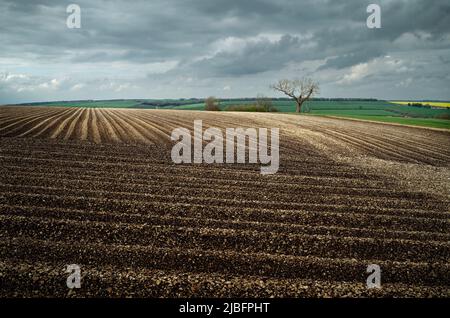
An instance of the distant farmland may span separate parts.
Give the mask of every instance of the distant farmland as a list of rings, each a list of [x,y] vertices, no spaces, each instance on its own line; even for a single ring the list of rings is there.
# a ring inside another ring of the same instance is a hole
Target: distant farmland
[[[442,107],[446,103],[430,102],[417,102],[423,105],[408,105],[407,102],[393,102],[377,100],[319,100],[306,101],[301,112],[311,115],[329,116],[378,121],[410,125],[414,125],[438,128],[450,129],[450,107]],[[23,104],[23,106],[51,106],[101,108],[123,108],[156,109],[199,110],[204,110],[204,103],[202,99],[133,99],[129,100],[108,100],[100,101],[96,100],[78,101],[67,101]],[[295,105],[293,101],[286,99],[272,99],[272,106],[279,112],[288,113],[295,112]],[[256,100],[247,98],[248,99],[231,99],[219,100],[221,110],[226,111],[230,106],[254,104]],[[442,104],[441,107],[430,107],[431,104]],[[416,102],[409,102],[412,104]]]

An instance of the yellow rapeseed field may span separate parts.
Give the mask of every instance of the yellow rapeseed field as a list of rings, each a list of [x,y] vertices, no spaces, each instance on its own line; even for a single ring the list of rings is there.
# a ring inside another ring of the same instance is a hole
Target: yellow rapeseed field
[[[424,105],[428,105],[438,107],[445,107],[450,108],[450,102],[436,102],[420,101],[414,102],[416,101],[389,101],[392,103],[404,105],[408,105],[408,103],[420,103]]]

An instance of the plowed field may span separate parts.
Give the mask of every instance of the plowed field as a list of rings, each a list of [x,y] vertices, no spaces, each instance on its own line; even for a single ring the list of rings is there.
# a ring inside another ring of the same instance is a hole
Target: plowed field
[[[414,296],[450,296],[450,132],[347,120],[296,115],[152,110],[21,107],[1,107],[0,112],[0,296],[62,296],[223,297]],[[193,128],[194,119],[202,119],[205,127],[280,127],[280,168],[278,174],[262,176],[256,164],[173,164],[170,158],[171,143],[170,134],[175,127]],[[82,287],[70,291],[66,286],[67,264],[79,264],[82,270]],[[382,289],[366,289],[366,268],[370,263],[381,266]]]

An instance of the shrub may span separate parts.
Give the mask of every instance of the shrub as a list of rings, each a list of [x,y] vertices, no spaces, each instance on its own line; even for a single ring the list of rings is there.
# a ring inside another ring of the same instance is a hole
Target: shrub
[[[450,120],[450,114],[448,113],[442,113],[444,114],[440,114],[435,117],[435,118],[439,119],[443,119]]]
[[[262,95],[258,95],[256,99],[256,108],[259,109],[264,109],[264,111],[268,112],[272,110],[273,108],[271,99],[266,97]]]
[[[220,108],[218,103],[216,99],[217,98],[210,96],[212,97],[208,97],[205,101],[205,110],[208,111],[220,111]]]

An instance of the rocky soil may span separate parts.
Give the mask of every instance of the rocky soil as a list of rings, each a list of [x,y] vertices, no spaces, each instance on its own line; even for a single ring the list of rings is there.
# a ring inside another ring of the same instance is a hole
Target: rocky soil
[[[450,297],[450,292],[450,132],[329,118],[277,114],[217,113],[181,111],[23,107],[1,107],[0,112],[0,297],[56,296],[61,297],[387,297]],[[193,128],[193,119],[203,119],[205,127],[280,127],[280,168],[278,174],[262,176],[256,164],[172,164],[170,133],[176,127]],[[67,264],[78,264],[82,271],[82,288],[70,290],[66,287]],[[382,289],[366,289],[366,269],[369,264],[378,264],[381,268]]]

